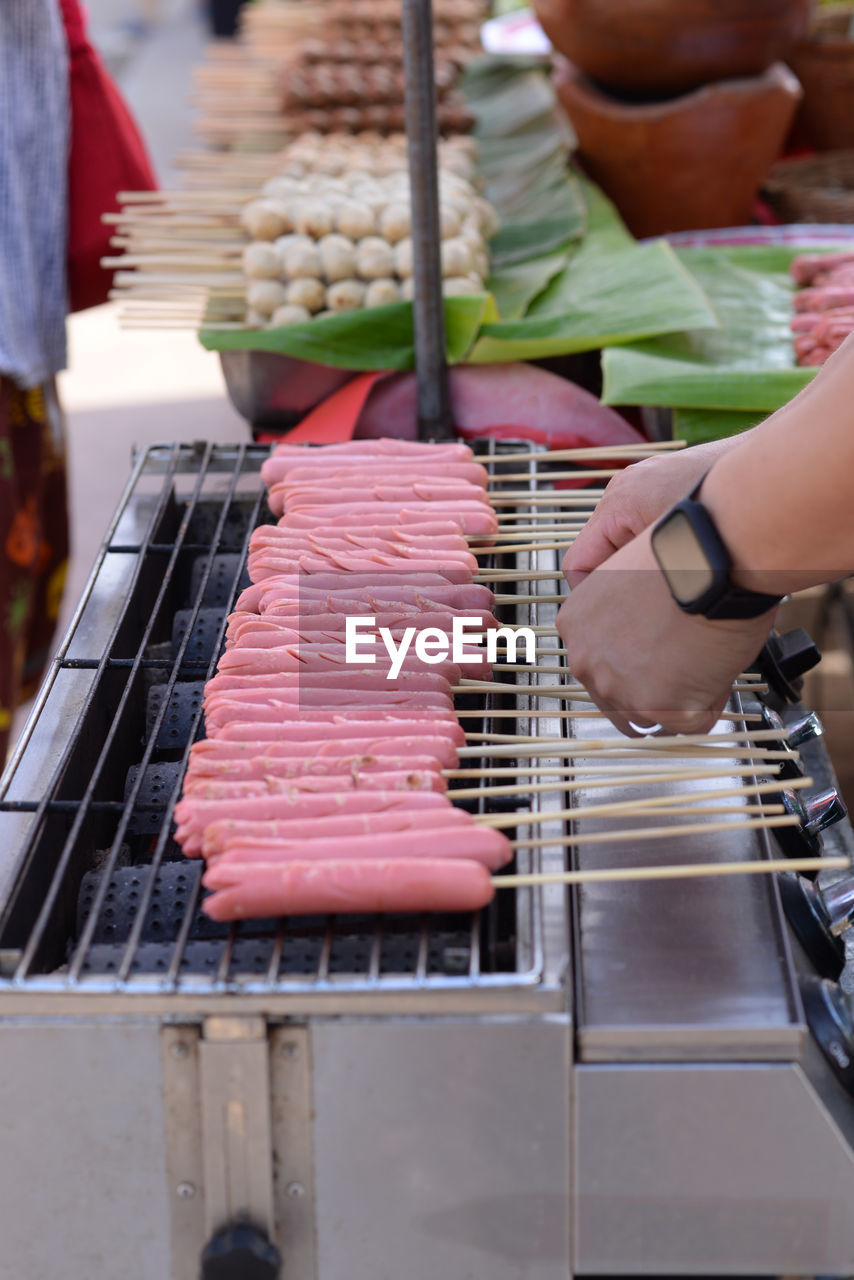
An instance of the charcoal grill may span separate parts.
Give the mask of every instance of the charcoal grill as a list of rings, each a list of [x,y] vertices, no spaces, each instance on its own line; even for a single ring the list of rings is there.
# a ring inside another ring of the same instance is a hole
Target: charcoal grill
[[[854,1270],[854,1106],[810,1035],[800,990],[815,991],[813,966],[785,925],[777,884],[766,876],[650,885],[522,888],[475,917],[324,918],[218,926],[200,914],[200,867],[174,845],[171,817],[191,741],[201,733],[201,693],[222,645],[226,616],[242,585],[249,532],[269,516],[259,475],[263,446],[155,445],[140,453],[80,603],[0,788],[0,1121],[6,1138],[0,1163],[0,1276],[197,1280],[204,1250],[237,1248],[225,1229],[244,1231],[254,1251],[278,1250],[283,1280],[371,1280],[405,1274],[412,1280],[560,1280],[587,1275],[838,1273]],[[661,858],[768,857],[767,833],[737,831],[655,851]],[[533,602],[504,607],[504,622],[551,625],[553,581],[532,580]],[[518,722],[519,734],[584,736],[571,702],[563,713]],[[507,731],[492,715],[503,706],[549,709],[537,692],[487,695],[482,728]],[[575,856],[575,863],[651,861],[649,848],[628,848],[615,842]],[[558,847],[519,855],[519,870],[562,869],[565,853]],[[517,554],[519,569],[559,571],[555,551]],[[563,668],[556,638],[551,644],[537,688],[560,681]],[[566,807],[568,795],[532,795],[539,812]],[[851,828],[841,823],[830,835],[835,850],[852,851]],[[830,769],[818,743],[810,745],[809,768]],[[562,833],[558,818],[536,833]]]

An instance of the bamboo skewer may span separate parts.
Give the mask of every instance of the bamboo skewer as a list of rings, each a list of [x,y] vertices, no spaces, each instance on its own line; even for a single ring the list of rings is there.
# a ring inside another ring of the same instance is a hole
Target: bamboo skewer
[[[442,777],[456,779],[506,777],[514,779],[514,783],[506,788],[506,794],[516,794],[520,791],[519,777],[579,778],[585,780],[581,784],[584,788],[627,785],[638,785],[650,783],[663,785],[675,781],[710,780],[716,778],[742,777],[753,778],[757,772],[755,764],[740,765],[712,760],[707,764],[700,763],[672,768],[651,765],[647,760],[641,763],[556,766],[469,768],[442,770]],[[487,788],[455,788],[448,794],[454,798],[475,798],[487,792]],[[779,770],[763,770],[763,776],[781,777]],[[497,784],[496,794],[505,794],[504,784]],[[552,787],[550,783],[532,785]],[[524,784],[526,793],[531,784]]]
[[[575,847],[587,844],[611,843],[618,839],[622,843],[679,837],[700,834],[711,834],[796,826],[801,825],[798,816],[786,816],[746,819],[742,822],[715,821],[703,823],[690,823],[659,827],[641,828],[611,832],[578,833],[564,836],[538,837],[510,842],[514,849],[530,849],[556,846]],[[787,870],[791,869],[788,864],[779,868]],[[819,859],[824,866],[828,860]]]
[[[647,810],[659,810],[676,806],[683,809],[688,803],[689,808],[706,800],[718,801],[731,798],[741,798],[779,793],[780,784],[777,780],[754,785],[697,792],[687,797],[657,795],[545,812],[518,811],[511,814],[477,816],[479,825],[496,829],[538,825],[552,821],[577,821],[602,817],[635,816]],[[798,790],[814,785],[812,778],[796,778],[786,782],[787,789]]]
[[[555,774],[568,773],[571,777],[562,776],[541,782],[499,784],[483,787],[454,788],[447,793],[452,800],[525,796],[546,793],[584,791],[627,786],[668,785],[673,782],[710,781],[717,777],[724,778],[736,777],[753,778],[756,772],[754,764],[711,771],[688,769],[622,773],[588,777],[585,770],[579,767],[553,770]],[[490,777],[501,771],[469,770],[469,774]],[[443,771],[443,776],[467,774],[465,770]],[[532,771],[536,776],[549,770]],[[745,793],[750,791],[750,787],[744,787]],[[516,773],[513,769],[504,773]],[[779,775],[774,773],[779,782]]]
[[[630,740],[636,748],[646,749],[700,746],[728,747],[739,745],[742,741],[748,743],[777,742],[788,735],[786,730],[768,729],[758,729],[719,734],[682,734],[643,736]],[[553,738],[548,739],[532,736],[518,736],[510,734],[470,732],[466,736],[483,740],[487,742],[530,744],[558,747],[572,746],[574,755],[586,755],[592,751],[609,750],[614,746],[614,739],[575,739]]]
[[[516,694],[523,693],[538,697],[553,699],[560,698],[575,698],[577,690],[583,690],[583,686],[577,684],[569,685],[554,685],[550,686],[463,678],[458,685],[452,686],[452,692],[457,693],[488,692],[508,692]],[[750,686],[745,692],[764,691],[768,688],[760,679],[751,679],[752,673],[740,673],[735,684]],[[567,667],[548,668],[549,674],[569,674]]]
[[[454,713],[460,719],[470,718],[509,719],[577,718],[582,717],[607,718],[600,709],[574,708],[570,711],[534,709],[514,709],[510,710],[481,708],[473,710],[458,710]],[[737,723],[745,722],[760,722],[762,718],[759,713],[725,712],[721,713],[720,719]],[[576,695],[579,699],[590,698],[589,694]]]
[[[764,761],[798,761],[799,753],[787,749],[771,748],[763,749],[761,744],[736,745],[729,743],[722,745],[681,743],[676,739],[626,739],[590,746],[591,740],[576,739],[540,741],[516,741],[512,735],[492,735],[502,741],[487,741],[477,745],[467,745],[457,749],[457,760],[476,759],[527,759],[540,757],[560,759],[569,757],[585,759],[592,756],[603,756],[607,758],[638,758],[651,751],[656,755],[675,756],[679,758],[720,759],[754,759]]]
[[[500,531],[508,531],[501,526],[512,526],[519,522],[534,522],[538,521],[549,522],[553,524],[562,522],[562,513],[550,511],[539,512],[535,511],[512,513],[496,513],[497,520]],[[593,511],[601,496],[600,494],[589,500],[590,510],[586,512],[582,511],[577,512],[574,517],[576,520],[583,515],[586,523]],[[568,517],[573,517],[573,512],[567,512]],[[579,506],[583,505],[579,501]]]
[[[511,545],[505,548],[485,547],[471,547],[472,553],[476,556],[488,556],[518,554],[549,550],[566,550],[575,539],[568,537],[563,542],[549,542],[549,541],[526,543],[519,545]]]
[[[576,506],[580,503],[585,503],[585,494],[583,490],[574,492],[560,491],[532,493],[526,490],[491,496],[489,501],[493,507],[510,506],[534,506],[567,507]],[[602,496],[601,491],[597,491],[597,499]]]
[[[586,468],[574,470],[550,472],[546,471],[530,474],[524,472],[509,474],[493,473],[490,477],[490,484],[495,485],[516,481],[522,482],[531,481],[545,485],[558,480],[578,480],[582,481],[604,479],[609,479],[621,473],[622,468],[594,469]],[[515,495],[511,492],[507,497],[511,498]]]
[[[494,598],[495,604],[531,604],[536,603],[541,605],[550,604],[562,604],[566,595],[537,595],[515,594],[495,594]]]
[[[637,455],[644,456],[683,450],[686,446],[686,441],[641,442],[629,443],[622,445],[609,445],[525,452],[521,453],[493,454],[478,460],[488,464],[531,461],[537,462],[552,461],[593,460],[610,457],[622,458]]]
[[[483,570],[473,575],[473,581],[481,583],[498,582],[521,582],[545,580],[562,580],[563,574],[558,566],[551,570]]]
[[[643,881],[758,874],[773,874],[779,872],[804,872],[847,869],[852,865],[846,857],[807,857],[770,859],[754,862],[741,861],[735,862],[682,864],[635,867],[604,868],[579,871],[511,874],[490,877],[495,889],[558,885],[580,885],[596,883]],[[780,818],[739,824],[720,823],[708,825],[729,830],[793,825],[793,820]]]

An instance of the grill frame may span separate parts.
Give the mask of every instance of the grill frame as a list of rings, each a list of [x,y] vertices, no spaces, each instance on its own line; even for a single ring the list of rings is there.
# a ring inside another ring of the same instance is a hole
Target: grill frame
[[[508,900],[472,918],[468,931],[469,972],[458,975],[429,972],[430,931],[426,917],[418,925],[415,962],[411,974],[380,971],[381,929],[375,924],[365,973],[348,975],[329,972],[337,931],[333,921],[327,922],[315,974],[281,976],[277,964],[291,932],[280,921],[270,932],[270,961],[265,974],[231,971],[241,925],[229,928],[214,975],[182,971],[199,893],[200,863],[185,863],[192,886],[167,973],[133,971],[156,883],[149,872],[121,963],[113,973],[91,974],[84,970],[114,869],[122,867],[122,844],[175,687],[185,670],[184,658],[233,504],[250,502],[238,569],[228,591],[232,603],[239,591],[249,536],[266,512],[259,470],[270,450],[259,445],[151,445],[139,454],[82,596],[27,725],[0,782],[0,825],[16,811],[30,830],[16,860],[14,884],[0,914],[0,1011],[17,1007],[23,993],[41,1009],[88,1007],[97,996],[98,1007],[112,1010],[168,1008],[212,1012],[214,1004],[239,992],[255,1011],[309,1012],[346,998],[348,1008],[423,1012],[565,1010],[566,992],[562,979],[568,956],[567,894],[561,887],[515,890],[516,929],[514,968],[490,971],[480,964],[484,949],[497,951],[496,919]],[[67,965],[48,970],[43,951],[51,942],[50,927],[75,856],[77,834],[99,814],[105,824],[116,818],[102,882]],[[128,703],[143,692],[145,680],[166,672],[165,693],[147,730],[139,771],[122,801],[97,799],[97,785]],[[15,796],[21,771],[34,754],[58,684],[68,672],[78,679],[92,672],[71,734],[39,799]],[[148,656],[181,556],[206,554],[183,640],[171,659]],[[78,804],[61,794],[80,734],[106,684],[121,682],[116,712]],[[34,863],[48,823],[70,823],[53,877],[22,947],[7,945],[23,895],[36,878]],[[85,650],[85,631],[116,557],[127,557],[123,603],[97,653]],[[132,653],[122,648],[124,634],[135,630],[129,615],[147,564],[154,556],[166,562],[154,603]],[[204,487],[211,476],[224,486],[211,544],[192,540],[193,520],[210,496]],[[555,605],[519,605],[501,620],[514,624],[552,622]],[[557,715],[518,723],[518,730],[546,737],[568,729]],[[537,552],[514,557],[525,568],[560,570],[555,552]],[[151,859],[156,870],[162,864],[169,844],[170,820],[159,831]],[[520,870],[557,865],[554,858],[537,851],[519,856]],[[200,679],[212,675],[231,605],[225,606],[212,657]],[[560,807],[567,796],[532,796],[533,808]],[[174,536],[165,541],[160,534],[170,515],[181,515]],[[564,668],[556,636],[551,643],[556,679]],[[551,580],[527,583],[532,594],[546,596]],[[490,444],[489,452],[511,459],[515,448]],[[167,805],[168,816],[180,795],[180,776]],[[534,693],[515,705],[542,707]],[[243,494],[240,481],[252,476],[255,491]],[[180,481],[189,478],[190,494],[180,502]],[[535,487],[536,465],[530,462],[530,488]],[[189,742],[177,773],[183,775]]]

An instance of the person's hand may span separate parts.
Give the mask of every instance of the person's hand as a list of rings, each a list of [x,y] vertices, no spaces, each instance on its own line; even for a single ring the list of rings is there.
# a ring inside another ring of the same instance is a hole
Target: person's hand
[[[664,456],[652,457],[631,465],[610,480],[592,516],[564,557],[562,567],[571,587],[575,587],[590,573],[688,494],[701,477],[738,437],[697,446]]]
[[[648,531],[615,553],[574,588],[558,613],[557,625],[565,646],[573,678],[585,686],[596,704],[624,734],[633,735],[640,728],[659,725],[668,733],[704,733],[711,730],[726,705],[734,678],[755,660],[773,624],[774,610],[755,619],[713,621],[683,612],[675,603],[653,556]]]

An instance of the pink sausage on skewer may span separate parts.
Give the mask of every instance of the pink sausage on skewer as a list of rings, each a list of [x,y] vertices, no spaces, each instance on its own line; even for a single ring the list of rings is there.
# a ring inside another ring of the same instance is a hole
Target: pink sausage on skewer
[[[185,790],[202,782],[219,781],[265,781],[270,778],[287,781],[325,777],[348,778],[348,785],[362,785],[368,774],[372,777],[415,773],[440,775],[440,785],[430,784],[431,789],[446,790],[446,782],[441,776],[441,762],[432,755],[400,757],[390,752],[374,756],[344,756],[327,759],[297,759],[261,753],[244,756],[194,757],[185,778]],[[400,786],[396,783],[389,790],[397,790]],[[375,789],[383,789],[381,785],[373,784]]]
[[[400,575],[401,581],[393,580],[391,574],[386,582],[377,580],[373,586],[357,595],[350,583],[343,579],[335,589],[319,588],[306,578],[294,583],[292,577],[286,576],[270,579],[261,584],[261,614],[280,606],[295,604],[308,608],[311,601],[318,601],[332,611],[342,608],[344,603],[354,602],[357,609],[345,611],[366,611],[379,612],[382,607],[395,608],[410,604],[424,610],[448,607],[463,613],[492,612],[494,605],[494,594],[487,586],[480,584],[457,586],[443,582],[424,587],[412,584],[408,575]]]
[[[452,697],[452,686],[446,677],[431,671],[402,671],[394,680],[387,680],[385,670],[367,668],[348,671],[281,672],[268,674],[244,675],[216,674],[206,687],[218,691],[267,688],[273,685],[305,692],[312,690],[342,691],[351,694],[364,690],[393,690],[438,693]]]
[[[498,530],[498,520],[490,505],[481,502],[456,500],[451,502],[431,501],[398,503],[386,502],[380,508],[376,502],[365,501],[363,493],[363,501],[347,503],[335,514],[324,504],[299,509],[290,513],[293,527],[312,528],[327,528],[336,524],[349,524],[358,519],[375,521],[380,514],[386,519],[393,518],[402,526],[411,526],[453,518],[466,535],[488,542]]]
[[[316,794],[343,790],[349,793],[357,791],[391,791],[445,793],[447,789],[444,780],[437,771],[438,762],[433,762],[436,767],[429,769],[410,768],[372,773],[368,770],[344,771],[336,775],[304,775],[298,779],[277,777],[274,773],[268,773],[261,779],[247,778],[230,781],[227,774],[221,779],[201,778],[187,783],[185,794],[190,798],[206,800],[241,799],[290,793],[294,787],[305,793]]]
[[[316,743],[317,750],[312,754],[305,752],[295,753],[293,743],[267,738],[226,738],[221,735],[215,739],[205,739],[193,744],[191,758],[203,757],[218,761],[224,761],[262,757],[293,761],[296,773],[305,772],[305,766],[320,772],[332,772],[319,766],[334,760],[350,769],[352,761],[356,763],[365,758],[389,757],[395,759],[395,768],[414,758],[431,758],[437,763],[436,751],[431,747],[420,756],[407,739],[373,740],[376,750],[364,750],[353,745],[353,740],[332,745],[326,740]],[[404,749],[398,750],[400,741],[405,741]]]
[[[278,863],[290,861],[387,858],[426,859],[473,859],[494,872],[512,860],[513,851],[507,838],[499,831],[471,823],[461,827],[443,828],[437,839],[437,830],[412,829],[402,841],[398,832],[390,831],[367,834],[350,834],[345,837],[322,837],[307,840],[303,838],[251,841],[238,836],[228,842],[216,867],[230,870],[233,864]],[[205,883],[212,888],[217,887],[212,878]]]
[[[262,548],[249,558],[249,574],[257,583],[265,578],[283,574],[312,575],[339,572],[343,575],[367,575],[378,573],[429,575],[451,583],[470,583],[478,568],[453,557],[455,553],[447,553],[441,557],[403,554],[399,555],[368,551],[359,554],[355,552],[286,556],[269,548]]]
[[[292,468],[274,484],[297,485],[337,485],[359,484],[370,478],[386,483],[409,483],[427,478],[442,480],[463,481],[486,489],[490,480],[489,471],[478,462],[431,463],[429,459],[420,459],[416,462],[381,461],[365,458],[360,461],[354,458],[345,463],[341,461],[334,465],[317,466],[307,465]]]
[[[252,723],[230,723],[225,725],[216,740],[261,743],[276,742],[281,754],[305,755],[306,751],[322,756],[397,754],[402,757],[416,754],[436,756],[445,768],[456,767],[455,733],[449,724],[440,720],[434,723],[402,722],[387,725],[355,722],[333,725],[289,722],[286,728],[276,724]]]
[[[448,510],[451,504],[468,503],[489,507],[489,498],[480,486],[450,481],[446,482],[429,478],[421,482],[414,481],[408,484],[388,484],[382,483],[344,488],[329,488],[314,486],[293,486],[284,483],[284,512],[315,507],[347,509],[348,504],[371,503],[376,514],[378,504],[434,503],[442,502]],[[279,486],[271,490],[271,499],[275,496]]]
[[[335,572],[327,565],[324,570],[311,574],[288,572],[277,575],[275,581],[278,587],[301,593],[305,591],[326,595],[333,592],[370,593],[380,588],[396,590],[417,590],[423,593],[429,590],[446,588],[449,584],[447,578],[437,572],[430,572],[407,564],[394,568],[372,565],[368,573],[342,568]]]
[[[400,520],[400,512],[388,517],[385,508],[380,508],[378,517],[374,521],[353,517],[336,518],[320,524],[297,513],[282,516],[276,526],[262,526],[266,528],[284,530],[291,536],[301,536],[307,538],[324,534],[345,538],[351,536],[389,537],[396,541],[421,541],[436,538],[459,538],[463,536],[463,527],[448,514],[438,518],[425,515],[424,519],[408,523]]]
[[[229,649],[220,658],[217,670],[224,673],[261,675],[280,672],[307,673],[360,670],[345,662],[345,646],[340,644],[316,645],[301,643],[297,645],[283,645],[274,649]],[[459,684],[462,672],[459,666],[447,660],[429,665],[435,673],[443,676],[454,684]],[[410,649],[403,658],[402,671],[425,671],[427,668]],[[378,651],[375,664],[369,664],[377,671],[388,672],[391,662],[385,653]],[[485,663],[482,670],[488,670]]]
[[[412,442],[391,438],[381,438],[370,440],[355,440],[311,449],[303,445],[280,444],[262,466],[262,478],[268,487],[284,477],[289,469],[307,465],[345,465],[352,460],[376,461],[402,459],[419,459],[428,464],[469,462],[475,457],[470,446],[460,443],[442,443]]]
[[[216,737],[227,723],[268,723],[282,726],[282,737],[289,737],[285,724],[340,726],[345,731],[353,723],[363,726],[372,724],[375,732],[385,731],[386,726],[395,724],[416,725],[437,725],[441,723],[453,727],[454,734],[459,733],[454,739],[463,746],[464,734],[452,709],[406,707],[398,709],[391,707],[367,707],[355,706],[349,709],[329,709],[315,708],[302,710],[299,706],[270,703],[239,702],[225,700],[206,710],[205,717],[208,737]]]
[[[205,710],[214,710],[223,700],[254,704],[264,704],[275,702],[284,707],[292,707],[301,711],[312,710],[331,712],[351,712],[361,707],[365,709],[386,708],[392,711],[411,707],[453,711],[453,702],[444,695],[427,692],[406,692],[394,688],[392,682],[389,690],[367,690],[349,693],[343,690],[255,688],[244,690],[212,690],[206,693],[204,699]]]
[[[417,532],[409,534],[392,526],[366,527],[357,531],[344,526],[323,531],[284,528],[280,525],[261,525],[254,530],[250,539],[250,551],[262,546],[271,546],[310,551],[320,546],[330,546],[336,549],[404,547],[423,548],[434,552],[442,550],[468,551],[468,541],[461,533],[451,532],[438,535],[427,535]]]
[[[219,820],[273,820],[285,818],[309,821],[316,817],[371,812],[383,812],[404,808],[440,808],[448,805],[445,795],[430,791],[418,791],[411,794],[401,791],[376,791],[336,790],[316,795],[294,786],[284,794],[240,801],[203,801],[189,797],[181,799],[175,807],[176,837],[186,856],[196,856],[201,851],[202,833],[209,823]]]
[[[203,855],[206,859],[218,856],[236,841],[273,841],[297,838],[306,839],[341,837],[430,828],[435,831],[455,826],[471,826],[474,820],[471,814],[449,802],[444,809],[403,809],[382,813],[368,813],[348,815],[335,815],[316,818],[310,823],[286,819],[255,822],[247,821],[222,820],[209,825],[204,832]]]
[[[360,860],[356,861],[293,862],[284,866],[227,869],[213,866],[204,877],[212,876],[219,889],[203,902],[203,910],[214,920],[225,921],[261,916],[354,913],[470,912],[486,906],[493,898],[493,888],[487,868],[474,860],[414,859]]]

